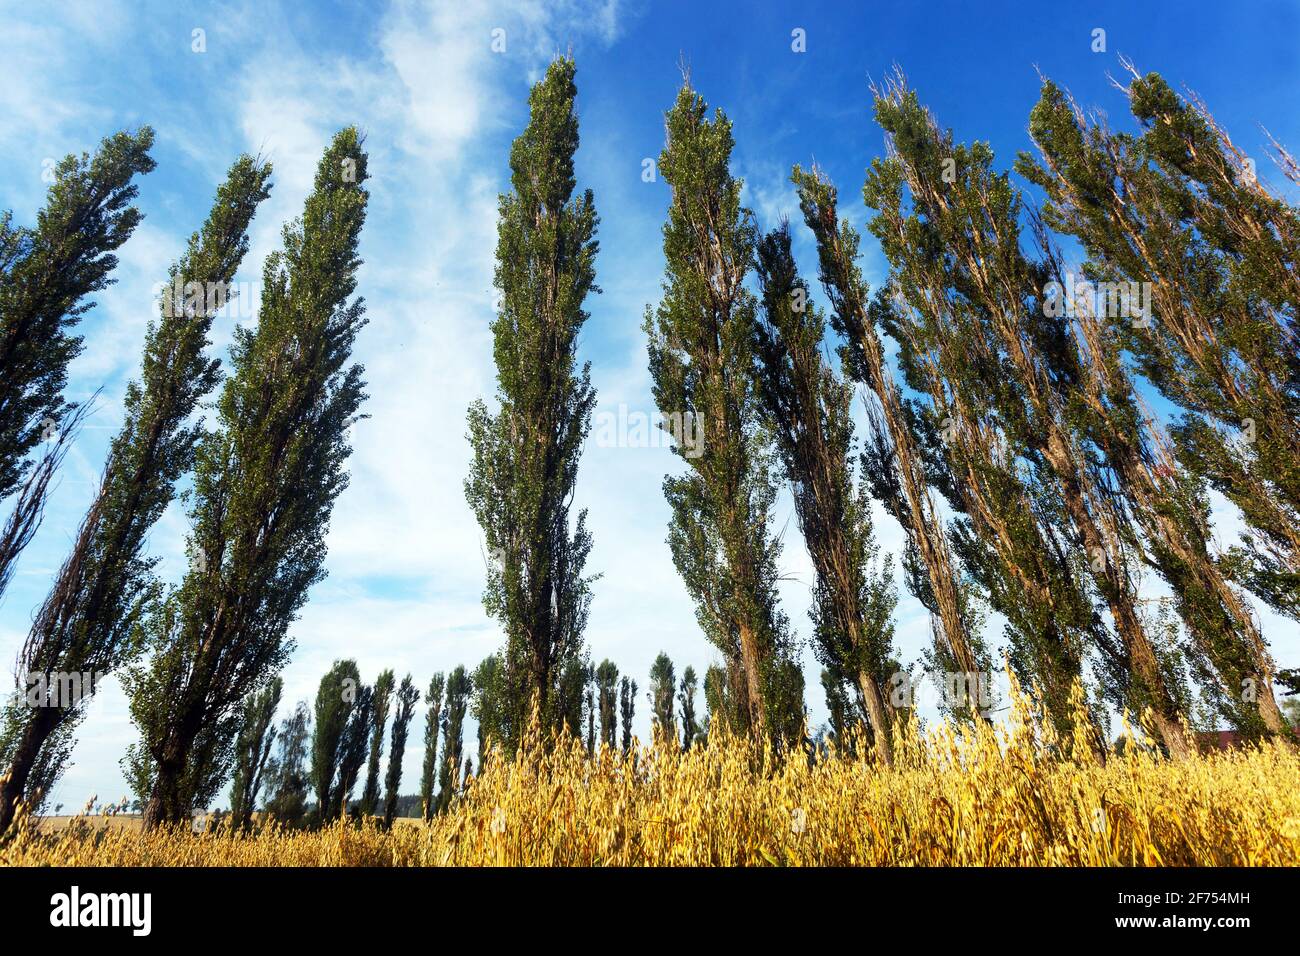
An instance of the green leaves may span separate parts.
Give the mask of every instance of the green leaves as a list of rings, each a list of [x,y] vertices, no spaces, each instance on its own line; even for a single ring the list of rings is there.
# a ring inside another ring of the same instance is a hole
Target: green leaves
[[[165,698],[133,704],[133,711],[162,710],[165,715],[147,741],[158,767],[158,780],[146,817],[150,825],[188,813],[187,795],[178,788],[186,763],[198,759],[197,728],[221,722],[243,698],[282,666],[292,648],[286,634],[311,586],[324,576],[325,537],[334,501],[347,485],[348,432],[365,397],[362,367],[350,363],[352,344],[365,319],[363,302],[355,297],[358,243],[368,201],[366,156],[359,131],[350,127],[338,132],[321,159],[302,217],[284,228],[284,249],[266,258],[261,309],[256,330],[238,329],[232,351],[233,372],[217,401],[218,429],[204,434],[196,452],[190,551],[199,557],[169,600],[176,608],[176,626],[155,634],[155,667],[161,685],[173,689]]]
[[[155,165],[149,153],[155,139],[152,129],[146,126],[134,134],[122,132],[103,140],[93,157],[69,155],[57,165],[46,203],[34,228],[14,228],[8,211],[0,219],[0,395],[0,501],[15,491],[26,470],[25,457],[44,438],[46,420],[58,422],[63,412],[62,394],[68,362],[81,351],[81,339],[68,333],[93,305],[82,299],[108,285],[117,260],[112,253],[128,239],[142,217],[132,203],[137,194],[134,177],[152,171]]]
[[[666,478],[663,489],[674,514],[668,540],[677,568],[697,606],[697,619],[708,638],[724,653],[736,687],[742,691],[743,729],[761,737],[784,734],[792,722],[779,665],[794,652],[786,620],[776,604],[778,543],[770,535],[769,517],[776,491],[770,476],[770,446],[762,423],[752,374],[756,299],[742,283],[750,268],[758,235],[751,213],[740,205],[741,182],[730,175],[731,125],[721,110],[709,121],[704,101],[687,83],[666,118],[667,142],[658,166],[673,192],[663,237],[666,268],[663,299],[645,319],[653,393],[660,412],[667,417],[693,415],[702,427],[703,447],[690,457],[674,449],[690,465],[687,475]]]
[[[579,458],[596,400],[587,366],[577,367],[577,338],[588,316],[582,304],[594,290],[597,216],[590,190],[574,198],[573,158],[579,142],[573,60],[556,58],[530,95],[530,122],[510,149],[512,192],[500,197],[495,284],[501,295],[500,311],[492,324],[498,388],[495,414],[480,400],[471,406],[466,423],[475,461],[465,484],[466,497],[482,528],[489,559],[484,607],[503,624],[508,639],[503,657],[505,697],[495,701],[510,711],[501,727],[520,731],[535,692],[548,725],[557,724],[564,708],[558,697],[567,666],[580,657],[593,579],[582,575],[592,542],[581,511],[573,522],[570,511]],[[501,742],[511,749],[517,741],[510,737]]]

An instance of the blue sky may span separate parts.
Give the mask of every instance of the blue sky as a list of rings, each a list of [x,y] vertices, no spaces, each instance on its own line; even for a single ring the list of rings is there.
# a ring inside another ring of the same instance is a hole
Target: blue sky
[[[0,206],[31,222],[44,197],[43,162],[93,146],[113,130],[149,123],[157,130],[156,170],[139,184],[144,222],[121,252],[117,280],[82,324],[87,349],[72,367],[69,394],[80,399],[103,386],[100,405],[70,458],[45,523],[0,608],[0,661],[12,660],[93,490],[152,311],[151,291],[206,214],[213,192],[236,154],[259,151],[275,163],[275,191],[259,214],[242,274],[249,293],[214,330],[215,350],[224,354],[234,324],[256,321],[256,282],[285,220],[299,213],[319,155],[335,129],[354,122],[367,132],[372,180],[360,283],[371,322],[357,341],[372,395],[355,436],[352,485],[337,505],[329,538],[329,571],[292,631],[299,648],[286,673],[286,706],[314,695],[315,683],[334,658],[355,657],[366,680],[389,666],[425,685],[432,671],[476,663],[500,644],[499,630],[480,608],[484,561],[480,534],[460,489],[469,458],[463,417],[470,400],[493,392],[490,336],[496,196],[508,184],[507,148],[526,120],[526,91],[555,53],[571,50],[577,59],[582,141],[578,183],[593,190],[601,218],[598,284],[581,344],[605,410],[653,411],[641,324],[644,307],[658,300],[666,185],[642,181],[642,163],[662,148],[664,115],[687,63],[695,86],[734,120],[736,172],[746,180],[746,199],[766,229],[799,212],[787,179],[791,164],[818,161],[841,187],[843,211],[861,226],[863,170],[884,144],[870,117],[868,84],[898,64],[957,138],[989,140],[1005,166],[1029,144],[1024,127],[1037,94],[1036,67],[1127,128],[1123,98],[1108,84],[1122,54],[1201,95],[1270,182],[1278,178],[1263,151],[1262,123],[1282,142],[1299,146],[1300,5],[1295,2],[1062,3],[954,2],[792,3],[476,2],[203,3],[76,0],[47,8],[0,0]],[[596,540],[590,568],[600,573],[587,634],[594,659],[610,657],[641,683],[660,649],[701,672],[712,659],[664,543],[668,516],[659,483],[677,464],[665,448],[600,448],[590,443],[578,486]],[[77,807],[92,793],[107,801],[127,793],[117,762],[135,735],[115,680],[95,697],[70,769],[52,800]],[[796,630],[806,640],[810,568],[787,503],[776,521],[785,538],[783,601]],[[183,567],[185,515],[175,506],[155,528],[148,545],[169,578]],[[925,611],[903,591],[897,621],[902,657],[915,661],[929,636]],[[1300,665],[1299,629],[1265,615],[1265,629],[1281,665]],[[805,652],[813,721],[824,718],[816,665]],[[884,276],[880,253],[867,238],[862,265],[874,285]],[[876,531],[886,550],[898,550],[900,530],[881,514]],[[795,250],[810,277],[816,261],[800,230]],[[414,786],[420,756],[411,749],[405,762],[406,790]],[[1218,513],[1220,540],[1231,542],[1234,515]],[[794,29],[806,30],[806,53],[790,49]],[[1092,52],[1095,28],[1106,30],[1106,53]],[[493,29],[505,30],[505,52],[491,51]],[[206,52],[192,51],[194,30],[204,30]],[[637,730],[649,726],[642,700]]]

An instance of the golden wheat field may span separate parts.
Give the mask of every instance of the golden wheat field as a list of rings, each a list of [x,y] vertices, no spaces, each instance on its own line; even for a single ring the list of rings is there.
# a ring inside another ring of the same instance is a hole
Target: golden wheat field
[[[881,769],[867,760],[833,753],[764,763],[745,742],[717,734],[708,746],[681,753],[674,747],[639,747],[628,755],[606,750],[590,761],[579,742],[564,738],[548,747],[534,731],[516,759],[491,758],[448,812],[428,825],[412,823],[386,831],[373,823],[339,823],[318,831],[289,831],[267,826],[248,834],[178,830],[143,833],[129,821],[78,820],[57,829],[25,817],[0,853],[5,866],[823,866],[1252,866],[1300,864],[1300,751],[1278,743],[1171,762],[1154,755],[1141,731],[1124,725],[1129,745],[1100,764],[1087,755],[1083,740],[1058,740],[1024,697],[1016,694],[1009,722],[992,730],[941,723],[922,733],[913,725],[897,733],[898,757],[893,769]]]

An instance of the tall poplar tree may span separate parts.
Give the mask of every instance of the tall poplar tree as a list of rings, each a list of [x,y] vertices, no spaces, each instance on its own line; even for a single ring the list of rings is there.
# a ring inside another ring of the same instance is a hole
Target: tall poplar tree
[[[373,706],[367,775],[362,799],[361,814],[372,817],[377,811],[380,794],[380,762],[382,758],[384,736],[394,690],[395,680],[394,672],[390,669],[382,672],[377,679],[373,689]]]
[[[319,682],[315,705],[310,762],[311,782],[317,798],[317,817],[319,822],[326,822],[332,814],[337,787],[340,752],[360,686],[359,672],[355,660],[335,661]]]
[[[421,799],[422,815],[425,821],[431,820],[436,809],[435,802],[435,789],[437,778],[437,765],[438,744],[442,722],[442,714],[445,677],[443,673],[439,672],[433,675],[424,699],[427,707],[424,737],[424,752],[421,781]]]
[[[606,658],[596,669],[595,673],[600,721],[600,735],[602,743],[611,749],[616,746],[617,722],[618,666]]]
[[[650,673],[649,694],[656,734],[662,735],[670,739],[675,738],[674,706],[676,691],[676,678],[672,662],[666,653],[661,652],[654,661]]]
[[[149,624],[152,659],[148,668],[133,669],[128,682],[134,716],[157,769],[155,788],[145,812],[146,827],[186,817],[192,800],[181,781],[200,755],[194,744],[202,732],[218,732],[242,698],[276,673],[294,646],[286,634],[313,585],[324,577],[325,537],[335,498],[347,487],[348,431],[364,398],[361,366],[349,363],[355,336],[364,322],[364,302],[353,296],[359,264],[357,249],[368,201],[366,159],[359,132],[351,126],[337,133],[321,160],[302,217],[284,228],[284,248],[268,257],[264,270],[261,307],[256,330],[239,329],[232,351],[232,369],[217,406],[220,427],[199,442],[192,504],[191,569]]]
[[[844,339],[839,352],[845,375],[866,386],[870,394],[869,428],[862,457],[863,470],[872,494],[902,526],[908,542],[902,560],[907,587],[931,614],[933,649],[929,655],[932,672],[987,673],[991,661],[979,631],[973,589],[963,576],[930,483],[920,426],[889,369],[877,326],[881,296],[872,301],[857,262],[860,237],[853,226],[839,218],[836,187],[817,171],[805,172],[796,166],[793,175],[804,220],[816,239],[819,259],[819,279],[831,305],[831,325]],[[973,709],[961,707],[954,713],[969,719],[975,717]]]
[[[356,699],[350,710],[348,722],[339,744],[337,780],[329,819],[335,819],[348,814],[348,804],[366,758],[368,743],[371,735],[374,706],[374,688],[368,685],[361,685],[357,690]]]
[[[402,771],[402,765],[409,728],[420,694],[408,673],[403,679],[396,694],[396,704],[393,717],[388,763],[385,782],[386,790],[384,814],[384,825],[390,827],[396,815]]]
[[[1093,337],[1109,351],[1119,376],[1121,351],[1143,377],[1184,412],[1174,428],[1172,450],[1151,449],[1124,432],[1122,419],[1103,420],[1120,464],[1128,464],[1130,498],[1151,527],[1156,562],[1179,596],[1179,611],[1193,636],[1193,662],[1204,682],[1216,684],[1219,709],[1242,730],[1280,733],[1286,728],[1273,693],[1274,664],[1249,609],[1223,578],[1232,577],[1281,613],[1300,620],[1300,329],[1293,306],[1300,260],[1300,211],[1263,188],[1249,159],[1199,102],[1184,102],[1157,74],[1138,76],[1132,69],[1128,103],[1142,130],[1137,136],[1089,124],[1063,91],[1047,80],[1029,125],[1042,161],[1022,154],[1017,168],[1049,196],[1042,215],[1048,225],[1077,239],[1089,257],[1080,280],[1150,290],[1143,322],[1116,315],[1095,316]],[[1210,552],[1208,511],[1201,485],[1212,486],[1240,508],[1248,526],[1239,545],[1223,555]],[[1174,455],[1188,473],[1175,475]],[[1281,154],[1283,172],[1296,168]]]
[[[688,750],[695,744],[701,729],[696,719],[696,699],[698,683],[696,673],[692,666],[687,666],[683,673],[678,694],[682,731],[682,750]]]
[[[632,722],[634,717],[637,688],[637,682],[625,676],[621,679],[620,688],[620,710],[622,730],[622,750],[625,754],[630,751],[632,740]]]
[[[247,251],[249,226],[259,204],[269,195],[270,166],[244,155],[233,164],[202,229],[191,236],[185,255],[170,268],[157,319],[147,329],[140,381],[129,383],[124,401],[125,421],[110,447],[99,487],[47,598],[37,612],[18,661],[18,673],[90,673],[101,677],[117,669],[133,652],[133,636],[147,604],[157,591],[153,560],[142,553],[148,532],[175,497],[175,483],[192,468],[203,424],[191,422],[192,412],[219,381],[219,362],[204,355],[212,322],[229,297],[227,291]],[[66,707],[39,707],[14,715],[0,742],[0,757],[10,765],[10,781],[0,788],[0,830],[6,825],[13,799],[38,787],[48,791],[72,744],[72,732],[85,710],[80,700]],[[32,780],[31,773],[39,764],[44,769]]]
[[[816,575],[811,612],[817,656],[835,672],[853,681],[863,703],[879,759],[892,764],[892,750],[885,694],[893,651],[892,613],[896,604],[890,561],[879,564],[866,489],[858,489],[851,464],[853,427],[850,410],[853,389],[840,381],[823,357],[824,317],[809,299],[809,289],[796,270],[788,226],[784,225],[765,236],[757,248],[757,270],[762,293],[762,307],[755,340],[757,392],[792,490],[796,514]]]
[[[273,725],[275,712],[279,705],[284,683],[278,676],[271,683],[246,699],[240,719],[240,726],[235,748],[234,774],[231,792],[231,829],[236,832],[246,830],[250,827],[258,798],[266,778],[272,749],[278,733]]]
[[[1193,749],[1182,720],[1188,709],[1175,649],[1162,640],[1158,628],[1142,614],[1135,576],[1143,556],[1138,526],[1113,484],[1128,477],[1117,473],[1106,442],[1089,429],[1087,420],[1125,412],[1123,399],[1107,408],[1083,402],[1097,352],[1078,348],[1071,326],[1042,307],[1051,267],[1026,256],[1019,243],[1020,200],[1005,174],[995,173],[988,144],[956,145],[899,77],[877,91],[876,116],[893,146],[889,158],[874,160],[863,195],[876,213],[871,225],[891,263],[895,293],[885,320],[893,336],[921,363],[947,349],[951,357],[932,359],[950,394],[978,411],[964,416],[968,423],[992,420],[1023,448],[1027,467],[1051,489],[1071,527],[1071,545],[1088,558],[1086,567],[1112,618],[1119,639],[1105,649],[1120,656],[1113,670],[1127,676],[1117,702],[1151,715],[1162,743],[1177,757]],[[960,436],[962,428],[946,422],[949,435]]]
[[[473,681],[463,666],[459,666],[449,674],[447,681],[447,713],[444,730],[443,758],[439,768],[439,810],[444,810],[448,807],[457,783],[456,777],[460,774],[463,751],[463,725],[473,687]]]
[[[587,671],[587,681],[584,692],[584,701],[587,723],[586,749],[589,757],[594,755],[596,748],[596,719],[597,709],[594,678],[594,669],[588,664]]]
[[[476,667],[472,676],[471,712],[478,726],[478,750],[480,773],[493,743],[505,747],[507,741],[515,738],[515,712],[513,708],[512,686],[508,683],[506,671],[500,654],[490,654]]]
[[[143,216],[132,203],[137,194],[136,176],[152,171],[153,130],[145,126],[134,134],[121,132],[102,141],[93,157],[68,155],[55,167],[46,202],[34,227],[14,226],[11,211],[0,212],[0,502],[16,494],[0,533],[0,598],[8,587],[18,557],[32,539],[41,522],[53,480],[91,406],[66,403],[63,396],[69,362],[82,351],[82,339],[70,333],[95,303],[83,299],[115,282],[109,277],[118,262],[113,252],[126,242]],[[7,820],[12,810],[12,793],[0,792],[0,820]],[[42,761],[56,768],[60,759]],[[42,443],[46,446],[40,454],[31,455]],[[17,767],[12,779],[23,775]]]
[[[686,474],[665,478],[664,491],[672,512],[669,541],[675,564],[696,606],[697,619],[706,636],[723,654],[742,732],[766,741],[786,733],[790,670],[784,665],[795,657],[794,642],[777,597],[779,543],[769,529],[776,490],[770,475],[770,448],[763,432],[751,375],[755,298],[744,285],[758,236],[751,212],[740,205],[742,182],[730,174],[732,143],[731,121],[719,110],[710,121],[704,99],[686,82],[666,118],[667,141],[658,166],[673,195],[662,237],[667,267],[658,309],[647,308],[645,323],[654,396],[667,430],[676,432],[673,450],[688,465]],[[702,441],[688,452],[682,441],[687,421],[698,427]]]
[[[594,291],[597,218],[590,189],[575,197],[574,157],[579,141],[573,59],[558,57],[529,94],[530,120],[510,151],[511,192],[500,196],[495,284],[501,296],[498,314],[492,325],[497,373],[497,412],[479,400],[470,409],[467,422],[475,459],[464,489],[496,561],[489,566],[485,607],[502,625],[508,638],[502,659],[510,692],[511,727],[520,728],[535,696],[546,727],[559,725],[558,685],[568,663],[581,657],[592,580],[582,574],[592,544],[582,511],[573,522],[570,515],[580,454],[596,399],[587,365],[577,366],[577,338],[589,315],[582,306],[588,293]],[[512,750],[514,738],[501,741]]]
[[[143,216],[133,204],[137,194],[136,177],[156,168],[149,154],[155,135],[147,125],[134,134],[120,132],[102,141],[94,155],[66,156],[53,170],[54,178],[34,228],[14,226],[9,210],[0,215],[0,501],[18,489],[30,465],[28,454],[44,439],[50,424],[63,419],[66,407],[63,395],[68,363],[81,352],[82,340],[71,332],[94,303],[82,300],[112,283],[109,276],[118,263],[114,252],[126,242]]]
[[[291,715],[282,721],[277,735],[278,745],[276,755],[268,769],[270,796],[266,809],[276,822],[288,826],[298,826],[305,816],[310,784],[308,765],[311,722],[310,712],[305,701],[300,701]]]

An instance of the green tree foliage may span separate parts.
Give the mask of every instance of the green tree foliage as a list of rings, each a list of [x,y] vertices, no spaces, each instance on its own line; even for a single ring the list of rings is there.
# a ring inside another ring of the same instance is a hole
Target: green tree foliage
[[[437,776],[437,765],[438,743],[442,721],[442,714],[445,683],[445,676],[440,672],[433,675],[424,699],[427,707],[424,737],[424,754],[421,781],[421,815],[426,821],[431,820],[436,809],[435,802],[435,788]]]
[[[677,699],[679,704],[682,733],[682,750],[688,750],[696,743],[702,729],[697,721],[696,712],[696,700],[698,683],[696,673],[693,667],[688,665],[684,670]]]
[[[180,782],[199,765],[198,734],[222,732],[238,702],[277,672],[294,646],[287,633],[310,588],[324,576],[325,537],[334,501],[347,485],[348,431],[364,398],[361,366],[349,363],[355,336],[364,322],[364,303],[356,297],[357,246],[366,211],[366,155],[356,128],[340,130],[322,157],[302,218],[284,228],[284,249],[269,256],[264,267],[261,307],[256,330],[238,329],[232,352],[233,371],[217,404],[219,428],[199,441],[191,506],[190,571],[148,622],[148,638],[153,654],[149,668],[134,668],[128,679],[133,713],[158,772],[145,816],[148,826],[184,817],[192,801]]]
[[[570,735],[581,740],[583,719],[584,693],[586,686],[586,676],[589,671],[589,663],[584,653],[583,657],[570,657],[566,662],[561,673],[557,687],[556,710],[559,727],[566,728]]]
[[[348,804],[366,758],[368,742],[372,732],[374,705],[374,688],[368,685],[357,687],[356,698],[350,711],[347,724],[339,744],[337,784],[334,789],[333,804],[327,819],[335,819],[348,813]]]
[[[620,688],[620,712],[622,724],[622,749],[625,754],[630,750],[632,743],[632,722],[634,717],[637,688],[637,682],[625,676],[621,679]]]
[[[158,318],[146,331],[141,381],[129,383],[124,402],[125,422],[112,443],[97,492],[48,595],[38,611],[17,663],[18,673],[111,673],[132,655],[141,616],[158,589],[153,570],[156,560],[142,554],[148,532],[173,500],[176,482],[191,469],[202,426],[191,419],[197,405],[219,380],[219,362],[205,357],[209,330],[248,247],[248,227],[259,204],[269,195],[270,167],[244,155],[234,163],[201,230],[191,236],[184,256],[170,268]],[[72,706],[32,708],[0,746],[10,765],[10,782],[0,789],[0,807],[6,807],[31,784],[48,790],[72,743],[71,733],[85,711],[80,700]],[[30,780],[30,770],[40,762],[51,771]],[[0,808],[0,830],[9,822]]]
[[[595,672],[592,666],[588,665],[586,669],[586,681],[584,691],[584,704],[586,713],[587,725],[586,748],[589,756],[594,756],[596,748],[596,720],[597,708],[595,688]]]
[[[479,765],[482,769],[493,742],[504,747],[504,742],[513,738],[516,732],[514,727],[515,713],[506,674],[501,655],[493,654],[484,659],[473,672],[471,683],[473,689],[470,707],[478,726],[478,747]]]
[[[244,704],[235,749],[233,782],[231,792],[231,827],[235,830],[247,830],[251,824],[254,811],[266,777],[272,749],[276,739],[276,730],[273,725],[275,713],[279,705],[283,688],[283,681],[278,676],[264,688],[248,697]]]
[[[595,397],[588,366],[577,368],[577,339],[588,316],[582,304],[594,287],[597,218],[590,190],[576,197],[573,162],[578,143],[573,60],[557,58],[530,93],[530,121],[511,149],[511,192],[500,197],[495,285],[501,294],[499,313],[492,325],[498,389],[495,415],[479,400],[469,410],[468,427],[475,458],[465,490],[495,561],[489,565],[485,609],[501,622],[508,638],[503,654],[511,732],[522,726],[535,695],[545,726],[557,726],[562,717],[558,686],[570,662],[581,657],[592,580],[582,574],[592,544],[582,511],[571,524],[570,512],[582,444],[588,434]],[[500,741],[513,750],[513,735]]]
[[[373,689],[373,711],[370,735],[369,754],[366,780],[360,810],[364,816],[373,816],[377,812],[380,795],[380,763],[382,758],[384,734],[389,714],[395,683],[394,672],[390,669],[382,672],[377,679]]]
[[[447,712],[444,730],[443,758],[439,768],[439,810],[446,810],[459,783],[456,778],[460,771],[463,752],[463,725],[473,688],[473,681],[463,666],[458,666],[449,675],[447,681]]]
[[[897,602],[890,561],[878,562],[867,489],[856,487],[851,461],[853,448],[852,391],[827,364],[822,353],[825,324],[822,314],[809,300],[809,291],[794,262],[787,225],[764,236],[757,249],[757,271],[762,292],[762,307],[755,340],[757,393],[793,494],[795,510],[816,575],[811,612],[816,651],[824,664],[854,681],[864,703],[879,759],[886,764],[893,762],[884,690],[891,675],[886,669],[893,651],[893,612]]]
[[[778,544],[768,526],[777,490],[770,476],[770,448],[762,428],[751,376],[755,298],[744,286],[757,238],[752,215],[740,202],[742,182],[732,176],[729,166],[733,143],[730,120],[719,110],[710,121],[704,99],[685,83],[667,117],[667,142],[658,167],[673,193],[663,237],[666,271],[662,299],[656,311],[647,308],[645,323],[654,396],[667,430],[675,435],[674,452],[689,466],[686,475],[666,477],[664,491],[672,512],[669,543],[676,566],[696,604],[697,619],[706,637],[723,653],[742,731],[762,740],[779,733],[782,721],[773,710],[785,696],[781,686],[787,670],[781,665],[795,656],[794,642],[776,596]],[[686,426],[697,428],[699,440],[686,447]]]
[[[1125,92],[1142,133],[1127,134],[1088,124],[1060,88],[1046,81],[1029,125],[1043,162],[1022,154],[1017,169],[1046,192],[1045,223],[1077,240],[1089,256],[1081,278],[1102,283],[1149,285],[1149,314],[1136,323],[1126,316],[1102,315],[1094,336],[1105,344],[1118,368],[1122,351],[1141,376],[1184,412],[1173,430],[1173,453],[1188,472],[1177,475],[1167,453],[1156,460],[1154,476],[1141,460],[1129,469],[1126,490],[1150,525],[1154,563],[1175,590],[1179,613],[1192,636],[1191,661],[1221,712],[1245,732],[1280,732],[1284,725],[1272,691],[1273,662],[1246,605],[1222,578],[1229,574],[1281,613],[1300,620],[1300,356],[1294,300],[1300,248],[1300,212],[1261,186],[1248,159],[1201,104],[1183,101],[1158,74],[1134,75]],[[1212,486],[1240,508],[1248,526],[1239,546],[1220,556],[1208,551],[1209,521],[1202,485]],[[1121,432],[1110,441],[1126,452],[1124,421],[1108,411],[1097,425]],[[1282,152],[1282,168],[1299,181],[1294,163]]]
[[[605,658],[595,670],[595,674],[600,720],[600,735],[603,745],[612,749],[616,745],[617,723],[617,701],[619,672],[617,666],[611,661]]]
[[[317,801],[317,816],[322,823],[332,816],[337,790],[340,753],[354,705],[361,687],[360,677],[355,660],[336,661],[320,681],[315,702],[311,756],[311,778]]]
[[[30,466],[26,456],[42,441],[49,424],[62,420],[65,409],[63,394],[68,364],[82,349],[82,340],[70,333],[93,304],[82,300],[107,286],[118,259],[112,253],[124,244],[143,217],[133,204],[138,192],[134,179],[156,168],[149,154],[155,135],[147,125],[134,134],[120,132],[102,141],[93,157],[68,155],[54,169],[54,179],[35,227],[14,227],[10,211],[0,214],[0,501],[17,490]]]
[[[1002,443],[1001,461],[1044,484],[1044,500],[1060,503],[1061,520],[1068,521],[1069,541],[1110,611],[1119,637],[1100,648],[1114,661],[1115,697],[1141,714],[1150,709],[1160,735],[1172,753],[1187,753],[1190,745],[1179,719],[1185,709],[1171,648],[1163,647],[1143,621],[1133,576],[1138,547],[1121,502],[1106,493],[1105,466],[1071,416],[1077,385],[1087,374],[1068,327],[1039,307],[1050,271],[1022,254],[1018,236],[1019,198],[1005,177],[992,170],[992,154],[986,145],[956,146],[900,80],[879,91],[875,115],[897,148],[888,159],[874,161],[863,194],[876,214],[871,224],[890,261],[896,294],[880,320],[900,345],[900,362],[914,388],[930,395],[932,405],[918,409],[938,460],[958,444],[966,454],[947,457],[956,486],[978,472],[970,447]],[[1046,686],[1067,687],[1080,653],[1067,643],[1058,646]],[[1014,513],[1020,492],[1013,484],[1000,490],[1013,498],[1001,513]],[[1033,536],[1039,528],[1025,521],[1008,533]],[[992,482],[984,490],[986,500],[999,490]],[[1014,541],[1002,554],[1014,555]]]
[[[267,771],[271,796],[266,810],[277,823],[291,827],[300,825],[305,817],[309,792],[308,747],[311,736],[311,718],[307,703],[299,702],[292,715],[282,721],[277,737],[279,744],[277,753]]]
[[[420,694],[409,674],[403,678],[396,695],[396,705],[393,718],[386,779],[386,795],[384,815],[384,825],[390,827],[396,814],[402,771],[402,764],[409,727]]]
[[[653,662],[650,674],[648,698],[651,704],[654,733],[675,738],[674,704],[676,691],[676,680],[674,668],[671,660],[666,653],[661,652]]]
[[[818,170],[806,173],[796,166],[792,173],[804,220],[817,241],[820,281],[830,303],[832,328],[845,339],[838,350],[845,376],[865,385],[869,393],[867,434],[860,463],[871,493],[902,526],[907,541],[901,564],[909,591],[931,612],[934,643],[928,657],[933,673],[988,671],[990,659],[980,635],[975,605],[977,590],[962,574],[939,510],[924,452],[925,437],[914,409],[903,396],[889,368],[877,326],[885,303],[882,295],[872,302],[857,263],[860,238],[853,226],[839,218],[836,189]],[[970,720],[975,715],[971,708],[959,708],[957,714]]]

